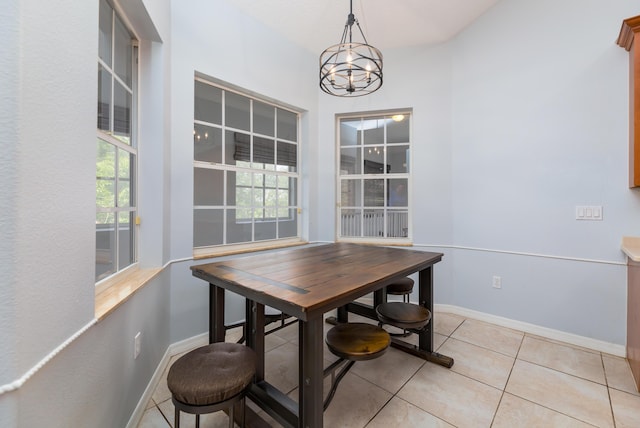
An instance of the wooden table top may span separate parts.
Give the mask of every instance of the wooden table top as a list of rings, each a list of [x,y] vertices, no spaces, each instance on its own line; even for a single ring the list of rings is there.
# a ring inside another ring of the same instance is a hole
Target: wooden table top
[[[356,299],[380,288],[397,279],[428,267],[441,260],[443,254],[405,249],[343,243],[334,243],[259,254],[213,263],[191,266],[194,276],[263,304],[273,307],[305,321]]]

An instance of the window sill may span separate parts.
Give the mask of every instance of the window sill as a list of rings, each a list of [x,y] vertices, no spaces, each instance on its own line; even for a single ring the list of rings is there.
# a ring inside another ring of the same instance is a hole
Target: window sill
[[[95,318],[99,321],[103,319],[114,310],[129,299],[138,290],[154,278],[161,272],[162,268],[141,269],[136,267],[101,283],[96,287],[95,306]]]
[[[193,256],[195,260],[224,256],[247,253],[265,250],[269,250],[296,246],[305,245],[309,243],[296,238],[291,240],[257,242],[250,244],[229,245],[214,247],[204,247],[194,249]]]

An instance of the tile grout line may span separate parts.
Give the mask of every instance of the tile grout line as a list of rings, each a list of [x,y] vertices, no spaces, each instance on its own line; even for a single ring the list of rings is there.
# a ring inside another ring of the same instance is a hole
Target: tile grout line
[[[611,388],[609,385],[609,380],[607,374],[606,367],[604,363],[604,358],[602,354],[602,352],[600,352],[600,358],[604,375],[605,381],[605,386],[607,390],[607,395],[609,402],[609,408],[611,413],[611,417],[613,422],[613,427],[615,428],[617,426],[616,422],[615,413],[613,407],[612,399],[611,394]]]
[[[504,385],[502,389],[502,393],[499,400],[490,425],[491,427],[495,423],[495,419],[503,399],[506,393],[506,389],[514,369],[517,359],[518,361],[518,356],[524,341],[525,335],[524,332],[519,345],[515,357],[514,355],[513,363],[510,370]]]
[[[549,367],[530,361],[524,359],[518,358],[523,342],[526,337],[533,337],[525,332],[523,338],[515,359],[514,360],[514,367],[517,360],[531,364],[555,372],[570,376],[575,378],[593,383],[607,388],[607,392],[610,406],[611,406],[611,401],[608,387],[606,384],[607,380],[603,365],[603,373],[605,373],[605,385],[579,376]],[[591,422],[586,421],[558,410],[554,409],[532,400],[515,394],[510,394],[533,404],[565,416],[572,419],[589,425],[594,426]],[[612,419],[615,427],[615,420],[612,414]],[[602,353],[599,352],[601,360],[602,362]],[[510,379],[513,368],[509,375]],[[504,393],[506,393],[506,383]]]

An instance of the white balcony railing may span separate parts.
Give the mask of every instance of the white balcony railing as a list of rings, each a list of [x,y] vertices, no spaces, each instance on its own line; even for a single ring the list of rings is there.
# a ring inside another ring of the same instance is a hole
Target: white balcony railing
[[[341,219],[341,236],[346,237],[359,237],[361,236],[368,237],[408,237],[408,212],[402,212],[388,211],[386,214],[386,236],[385,235],[385,214],[382,212],[366,212],[363,214],[358,213],[352,214],[342,214]]]

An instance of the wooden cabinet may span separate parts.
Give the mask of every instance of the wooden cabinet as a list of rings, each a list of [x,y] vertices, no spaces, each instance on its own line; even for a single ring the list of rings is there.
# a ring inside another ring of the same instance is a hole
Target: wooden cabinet
[[[627,316],[627,356],[635,381],[637,390],[640,390],[640,262],[636,262],[628,258],[628,275]]]
[[[617,44],[630,52],[630,59],[629,63],[630,67],[629,77],[630,81],[629,85],[630,91],[630,106],[629,129],[630,133],[629,156],[629,187],[636,187],[640,186],[640,16],[636,16],[623,21],[618,39]]]

